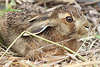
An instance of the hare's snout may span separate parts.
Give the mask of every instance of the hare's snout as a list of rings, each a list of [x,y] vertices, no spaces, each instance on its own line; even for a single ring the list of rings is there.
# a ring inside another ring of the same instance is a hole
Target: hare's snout
[[[85,22],[83,23],[82,21],[80,25],[76,25],[77,27],[76,26],[77,33],[76,33],[78,37],[78,38],[87,37],[88,36],[90,31],[91,31],[91,24],[89,22]]]

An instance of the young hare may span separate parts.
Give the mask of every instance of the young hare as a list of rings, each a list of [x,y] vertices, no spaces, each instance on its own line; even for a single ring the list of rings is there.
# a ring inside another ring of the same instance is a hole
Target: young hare
[[[65,6],[58,8],[51,13],[51,15],[47,16],[40,17],[30,21],[29,22],[27,18],[31,17],[27,13],[26,16],[24,12],[8,12],[6,21],[1,19],[0,23],[0,35],[1,35],[3,39],[6,44],[11,44],[16,37],[22,32],[25,31],[25,30],[30,32],[47,39],[52,41],[60,43],[75,51],[80,47],[80,42],[79,42],[76,40],[86,35],[87,37],[90,26],[90,24],[86,19],[85,20],[83,15],[76,7],[70,6]],[[49,44],[49,43],[37,38],[33,37],[32,36],[28,34],[24,34],[21,38],[20,37],[12,47],[19,55],[24,56],[28,58],[34,59],[38,59],[40,57],[52,55],[64,55],[65,51],[63,48],[58,47],[53,44]]]

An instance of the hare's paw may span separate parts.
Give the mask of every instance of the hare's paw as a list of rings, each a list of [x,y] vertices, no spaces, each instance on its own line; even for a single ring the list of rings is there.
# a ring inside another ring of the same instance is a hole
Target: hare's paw
[[[41,61],[42,59],[42,55],[41,51],[37,51],[31,50],[32,51],[28,51],[30,52],[26,54],[25,58],[30,60],[33,61]]]

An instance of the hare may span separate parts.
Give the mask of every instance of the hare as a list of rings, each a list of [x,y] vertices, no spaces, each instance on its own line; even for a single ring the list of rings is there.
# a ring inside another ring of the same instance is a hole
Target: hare
[[[25,10],[26,12],[27,13],[25,16],[25,12],[8,12],[6,17],[2,17],[6,19],[4,21],[1,17],[0,20],[0,37],[1,35],[5,43],[6,44],[8,45],[12,43],[15,38],[22,32],[24,31],[28,31],[32,33],[47,39],[52,41],[60,43],[75,51],[79,48],[81,44],[76,40],[84,36],[87,36],[88,34],[89,29],[91,25],[85,18],[84,20],[84,16],[80,11],[80,10],[75,7],[71,6],[63,6],[61,7],[56,9],[52,12],[51,12],[49,16],[43,15],[35,19],[29,21],[27,20],[31,17],[29,16],[32,14],[27,12],[29,10]],[[24,56],[27,58],[32,59],[36,59],[40,58],[44,56],[55,55],[64,55],[64,54],[66,51],[62,48],[58,47],[53,44],[49,44],[49,43],[37,38],[33,37],[30,35],[25,33],[22,37],[18,39],[14,45],[13,44],[12,49],[18,53],[19,55]]]

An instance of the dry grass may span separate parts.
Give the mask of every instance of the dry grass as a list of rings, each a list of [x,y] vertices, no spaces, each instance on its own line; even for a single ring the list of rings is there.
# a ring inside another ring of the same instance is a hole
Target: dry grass
[[[88,32],[91,34],[92,34],[92,35],[86,38],[79,39],[84,42],[83,43],[79,50],[76,52],[73,51],[66,47],[59,44],[46,39],[38,36],[29,32],[22,32],[11,44],[7,49],[8,50],[3,50],[5,49],[1,48],[2,51],[0,53],[0,57],[1,55],[0,60],[0,67],[94,67],[92,66],[97,67],[99,67],[100,65],[100,39],[99,41],[100,37],[99,35],[96,35],[96,32],[95,34],[93,30],[92,32]],[[52,62],[50,63],[38,62],[34,62],[27,60],[22,57],[14,57],[12,53],[12,55],[10,54],[9,56],[10,51],[9,53],[10,50],[9,50],[14,44],[24,33],[27,33],[33,36],[34,37],[41,39],[50,43],[54,44],[63,48],[72,53],[74,54],[69,54],[69,56],[68,57],[60,56],[55,58],[59,58],[59,60],[54,59],[55,57],[53,58],[49,57],[51,58],[46,58],[52,60]],[[6,0],[6,8],[8,8],[8,0]],[[98,23],[93,27],[97,28],[97,26],[96,26]],[[71,2],[74,0],[70,0]],[[68,62],[70,59],[70,63]],[[78,58],[76,57],[77,55],[78,57]],[[92,20],[95,21],[97,20]],[[81,62],[84,61],[86,62]],[[97,17],[96,19],[98,19]],[[95,19],[95,16],[94,17]]]

